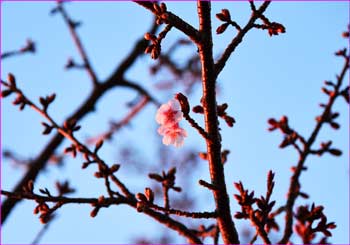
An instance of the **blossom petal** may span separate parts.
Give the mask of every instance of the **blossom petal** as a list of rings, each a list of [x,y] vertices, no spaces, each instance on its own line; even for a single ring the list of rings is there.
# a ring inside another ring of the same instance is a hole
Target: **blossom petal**
[[[187,133],[184,129],[179,126],[179,122],[180,122],[183,116],[180,104],[177,100],[173,99],[167,102],[167,104],[163,104],[157,111],[156,117],[156,121],[161,125],[157,130],[159,134],[163,136],[162,142],[166,145],[172,144],[176,147],[181,147],[184,143],[184,138],[187,137]]]

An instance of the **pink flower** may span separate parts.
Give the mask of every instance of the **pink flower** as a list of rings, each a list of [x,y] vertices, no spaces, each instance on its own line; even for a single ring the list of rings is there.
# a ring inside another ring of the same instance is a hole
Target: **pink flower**
[[[163,126],[159,127],[158,132],[159,134],[163,135],[163,141],[162,139],[163,144],[168,145],[172,144],[176,147],[180,147],[182,146],[184,142],[184,138],[187,137],[187,132],[177,124],[173,124],[173,125],[169,127]]]
[[[158,130],[158,133],[163,136],[162,142],[166,145],[172,144],[176,147],[180,147],[184,144],[184,139],[187,135],[187,133],[184,129],[179,126],[179,123],[183,116],[181,111],[181,107],[178,101],[172,98],[167,104],[163,104],[158,110],[156,116],[156,121],[161,125]]]
[[[182,114],[180,105],[178,101],[174,99],[171,99],[167,104],[163,104],[158,110],[156,116],[156,120],[159,124],[164,125],[168,125],[170,126],[179,122],[182,118],[183,114]]]

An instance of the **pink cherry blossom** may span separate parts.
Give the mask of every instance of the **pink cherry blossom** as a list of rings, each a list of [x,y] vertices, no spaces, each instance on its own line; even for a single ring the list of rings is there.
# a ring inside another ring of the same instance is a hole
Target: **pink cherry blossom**
[[[171,99],[167,104],[163,104],[158,110],[156,116],[156,120],[159,124],[164,125],[168,125],[170,126],[179,122],[182,118],[183,114],[182,114],[180,105],[178,101],[174,99]]]
[[[180,147],[182,146],[184,142],[184,138],[187,137],[187,132],[177,124],[173,124],[172,126],[168,127],[167,126],[163,126],[159,127],[158,132],[159,134],[163,135],[163,141],[162,139],[163,144],[168,145],[172,144],[176,147]]]
[[[158,133],[164,137],[162,141],[166,146],[171,144],[177,147],[181,147],[184,142],[184,138],[187,137],[187,133],[184,129],[179,126],[179,123],[183,116],[183,114],[181,111],[181,107],[178,101],[172,98],[167,104],[163,104],[158,110],[156,116],[156,121],[161,125],[158,130]]]

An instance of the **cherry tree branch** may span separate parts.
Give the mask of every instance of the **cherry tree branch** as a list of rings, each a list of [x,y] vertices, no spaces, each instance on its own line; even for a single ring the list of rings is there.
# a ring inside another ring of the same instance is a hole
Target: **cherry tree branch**
[[[78,34],[76,30],[78,26],[71,18],[68,14],[64,7],[64,5],[61,1],[57,1],[57,10],[62,16],[67,26],[72,37],[74,43],[84,63],[83,66],[86,70],[92,81],[95,87],[99,82],[97,76],[94,70],[91,65],[90,61],[88,57],[85,49]]]
[[[140,85],[133,83],[124,79],[124,75],[128,69],[132,66],[138,57],[143,54],[144,51],[148,44],[148,42],[142,37],[135,45],[131,51],[106,81],[93,89],[89,95],[76,110],[73,114],[67,117],[66,121],[74,119],[78,121],[95,110],[95,106],[100,99],[106,92],[115,87],[120,86],[128,87],[142,93],[150,98],[152,98]],[[45,167],[47,162],[63,140],[63,136],[61,134],[57,133],[48,143],[35,159],[30,163],[30,167],[27,172],[18,183],[13,190],[13,192],[18,192],[31,180],[35,180],[41,170]],[[1,217],[2,225],[5,222],[12,209],[20,200],[8,199],[2,202]],[[158,27],[154,22],[149,31],[151,33],[155,33]]]
[[[218,188],[213,190],[213,191],[218,218],[217,218],[219,229],[225,244],[238,244],[239,242],[238,234],[233,222],[230,209],[229,200],[226,187],[223,165],[221,161],[221,137],[219,133],[218,122],[218,118],[216,96],[216,76],[214,67],[213,54],[212,32],[211,25],[211,6],[210,2],[204,1],[198,1],[197,3],[199,20],[200,25],[199,32],[202,37],[201,41],[198,45],[202,68],[202,85],[203,91],[202,102],[204,111],[206,132],[209,134],[211,140],[207,140],[207,150],[211,181],[213,185]]]
[[[174,14],[168,11],[157,11],[157,7],[153,6],[158,4],[156,2],[146,1],[136,1],[134,2],[138,4],[149,10],[156,16],[160,19],[164,21],[164,22],[173,26],[184,33],[186,35],[195,43],[199,43],[201,39],[199,32],[192,26]]]
[[[234,39],[233,39],[224,52],[217,62],[215,64],[215,77],[218,77],[219,74],[225,66],[226,63],[229,58],[236,48],[242,41],[244,37],[248,32],[250,29],[254,28],[254,24],[255,22],[267,8],[268,6],[271,2],[270,1],[266,1],[259,7],[258,11],[253,9],[252,15],[247,24],[240,30],[239,31]]]
[[[283,244],[287,244],[293,232],[292,228],[293,224],[293,211],[294,205],[296,200],[299,195],[299,185],[300,187],[299,179],[301,174],[304,169],[305,162],[307,158],[312,152],[311,148],[317,137],[322,127],[327,121],[327,116],[331,111],[333,105],[337,98],[341,96],[340,90],[344,79],[347,72],[349,68],[349,60],[350,58],[348,54],[344,59],[344,64],[342,69],[340,73],[337,77],[337,81],[334,87],[333,93],[329,95],[329,99],[326,105],[322,114],[310,136],[304,145],[304,148],[299,156],[299,160],[296,167],[294,168],[294,172],[291,178],[290,183],[285,209],[286,214],[285,217],[285,227],[283,236],[278,243]]]
[[[2,81],[2,84],[7,87],[19,97],[24,104],[29,106],[47,120],[51,124],[45,124],[48,126],[55,129],[64,137],[72,142],[73,144],[70,148],[69,152],[73,152],[73,157],[75,157],[77,151],[78,152],[82,153],[87,161],[83,164],[83,168],[87,167],[91,164],[97,164],[98,170],[95,174],[95,178],[104,178],[106,188],[109,198],[103,198],[103,201],[97,199],[97,203],[93,203],[96,199],[77,198],[73,199],[64,199],[60,196],[56,197],[49,195],[47,201],[56,202],[56,206],[52,208],[52,212],[59,208],[66,203],[91,203],[95,204],[95,213],[91,215],[95,217],[101,206],[105,207],[111,205],[110,201],[115,201],[115,204],[125,203],[148,215],[187,238],[192,243],[201,244],[201,241],[196,237],[194,233],[181,223],[174,220],[161,213],[159,213],[146,207],[141,210],[139,210],[137,201],[134,194],[130,192],[128,188],[117,178],[114,172],[118,171],[119,167],[118,165],[113,165],[110,167],[99,157],[98,152],[102,145],[102,141],[97,143],[93,152],[91,150],[77,139],[73,134],[73,132],[79,130],[81,126],[77,126],[75,122],[65,122],[64,127],[59,126],[51,116],[47,113],[47,109],[50,103],[52,103],[53,99],[45,106],[41,97],[40,101],[44,108],[42,109],[26,97],[21,90],[17,88],[14,77],[9,74],[9,82]],[[11,193],[2,191],[1,194],[11,196],[11,199],[18,199],[22,198],[35,200],[39,202],[45,202],[45,199],[41,196],[34,195],[33,193],[23,192],[19,194],[15,192]],[[115,183],[125,196],[125,197],[111,189],[109,178]],[[184,216],[187,212],[182,212]],[[117,195],[117,199],[113,198]],[[191,214],[195,216],[199,214]],[[16,105],[21,103],[15,103]]]

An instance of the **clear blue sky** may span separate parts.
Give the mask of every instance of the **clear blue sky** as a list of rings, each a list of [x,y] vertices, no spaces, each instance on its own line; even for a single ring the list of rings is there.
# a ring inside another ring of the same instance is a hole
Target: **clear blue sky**
[[[225,169],[230,197],[235,193],[232,183],[241,180],[247,188],[255,190],[258,195],[265,193],[266,173],[271,169],[276,172],[276,187],[273,196],[281,206],[284,202],[291,173],[290,168],[297,160],[297,154],[291,149],[281,150],[277,148],[283,136],[276,132],[267,133],[267,118],[288,115],[292,127],[308,137],[315,124],[315,118],[321,111],[317,104],[327,99],[320,91],[323,80],[333,80],[342,67],[342,60],[332,55],[335,51],[349,44],[340,36],[349,22],[349,2],[272,2],[266,14],[270,20],[282,23],[288,31],[282,35],[271,37],[265,32],[256,29],[250,32],[231,58],[218,80],[221,90],[218,101],[229,103],[229,112],[238,120],[234,128],[228,128],[222,124],[223,147],[232,150]],[[2,52],[22,47],[28,37],[37,43],[38,52],[34,55],[25,55],[4,60],[1,65],[1,78],[5,79],[8,72],[15,74],[19,85],[28,96],[37,102],[37,97],[56,92],[58,97],[49,112],[60,123],[87,95],[91,87],[87,75],[80,71],[63,71],[68,56],[80,60],[61,16],[48,16],[55,2],[1,2],[1,36]],[[129,2],[74,2],[66,5],[73,18],[84,22],[79,33],[100,79],[107,78],[119,62],[132,47],[133,43],[147,31],[152,19],[149,12],[136,4]],[[334,108],[342,113],[338,121],[343,126],[337,132],[325,126],[316,145],[330,139],[336,147],[343,151],[342,157],[336,158],[328,155],[323,157],[310,157],[307,162],[310,169],[301,176],[302,190],[311,195],[309,200],[298,200],[298,204],[314,202],[319,205],[324,205],[329,221],[335,221],[338,227],[332,231],[331,243],[349,243],[349,124],[348,107],[341,99]],[[114,207],[103,211],[93,220],[89,215],[91,208],[87,206],[67,205],[60,210],[59,215],[42,239],[42,243],[127,243],[140,232],[154,238],[163,228],[148,218],[127,207]],[[11,149],[27,159],[35,156],[51,137],[41,135],[43,119],[33,111],[27,109],[21,112],[11,105],[11,99],[1,100],[2,126],[2,149]],[[111,143],[105,145],[102,152],[107,162],[118,161],[118,148],[128,145],[135,145],[138,154],[145,161],[157,160],[157,151],[161,138],[156,135],[155,106],[149,106],[136,119],[133,127],[122,130]],[[64,168],[49,167],[36,181],[36,189],[46,187],[53,190],[54,180],[69,179],[78,190],[76,196],[98,196],[104,192],[103,185],[91,176],[93,170],[81,171],[81,159],[66,159]],[[107,94],[97,106],[97,112],[84,118],[81,132],[77,135],[82,139],[96,134],[107,128],[109,120],[121,118],[127,111],[124,105],[135,96],[134,91],[118,89]],[[2,243],[30,243],[42,226],[37,217],[33,215],[34,202],[26,201],[18,205],[2,230]],[[148,67],[153,61],[146,55],[126,75],[133,80],[139,82],[161,101],[167,101],[172,95],[162,93],[154,89],[154,81],[169,78],[164,75],[156,78],[149,76]],[[212,2],[213,15],[228,7],[234,20],[243,25],[250,16],[249,4],[241,2]],[[195,2],[167,2],[168,9],[198,27]],[[21,169],[14,169],[8,161],[2,161],[1,185],[4,190],[11,190],[24,173]],[[149,182],[144,172],[141,177],[121,168],[120,175],[128,184],[133,192],[140,192]],[[222,35],[214,35],[214,49],[217,56],[223,51],[234,35],[234,30],[230,29]],[[203,151],[206,145],[193,129],[186,126],[189,136],[184,147]],[[211,196],[203,188],[196,186],[193,193],[203,201],[195,209],[202,210],[212,208]],[[199,178],[209,180],[206,165],[194,173],[193,182],[197,182]],[[178,37],[183,37],[180,32],[173,30],[163,43],[165,49]],[[200,96],[200,85],[190,100],[193,105],[198,103]],[[178,53],[179,59],[185,59],[189,54],[188,50]],[[232,211],[238,209],[234,199],[230,198]],[[221,23],[213,17],[213,28]],[[240,230],[249,222],[238,222]],[[181,92],[180,86],[172,92]],[[148,140],[140,142],[139,137]],[[60,150],[69,143],[65,142]]]

